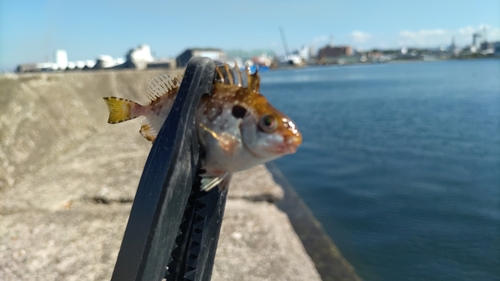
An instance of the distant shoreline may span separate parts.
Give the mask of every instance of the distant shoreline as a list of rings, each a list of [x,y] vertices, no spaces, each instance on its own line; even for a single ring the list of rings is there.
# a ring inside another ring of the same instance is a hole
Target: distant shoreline
[[[453,61],[464,61],[487,60],[500,60],[500,56],[493,56],[491,57],[468,57],[458,58],[440,59],[424,60],[426,59],[404,60],[393,60],[381,62],[359,62],[355,63],[335,64],[313,64],[298,66],[292,66],[294,65],[286,66],[279,66],[268,69],[271,71],[276,70],[291,70],[311,67],[336,66],[366,65],[390,64],[410,63],[423,62]]]

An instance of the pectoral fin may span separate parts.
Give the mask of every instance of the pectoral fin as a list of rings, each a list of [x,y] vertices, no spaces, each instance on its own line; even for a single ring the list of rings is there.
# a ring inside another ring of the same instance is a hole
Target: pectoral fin
[[[221,190],[223,190],[227,189],[228,184],[230,179],[231,179],[231,175],[227,172],[217,177],[208,177],[202,178],[201,183],[201,187],[199,188],[203,191],[209,191],[213,188],[218,185]]]
[[[225,133],[220,134],[217,139],[221,148],[225,151],[230,155],[233,155],[240,143],[240,140],[233,136],[233,135],[223,132]]]
[[[202,124],[199,125],[217,140],[221,148],[225,151],[230,155],[233,155],[236,150],[238,147],[241,141],[236,137],[226,132],[224,132],[218,133],[214,131]]]

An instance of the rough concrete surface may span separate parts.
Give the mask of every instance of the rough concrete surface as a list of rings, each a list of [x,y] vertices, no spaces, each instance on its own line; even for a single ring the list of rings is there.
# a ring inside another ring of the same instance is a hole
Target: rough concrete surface
[[[267,280],[272,281],[285,280],[318,280],[319,276],[308,256],[304,254],[304,250],[286,215],[277,209],[275,204],[264,202],[250,202],[241,198],[227,201],[226,211],[221,231],[220,245],[225,245],[219,248],[216,256],[213,276],[213,280]]]
[[[114,266],[133,198],[151,145],[138,134],[140,121],[132,121],[116,125],[107,125],[107,109],[101,97],[112,95],[128,98],[146,103],[144,94],[147,80],[163,71],[138,71],[123,71],[14,75],[0,77],[0,280],[109,280]],[[282,198],[283,192],[264,167],[260,166],[234,177],[227,203],[212,280],[320,280],[318,273],[285,215],[272,203]]]

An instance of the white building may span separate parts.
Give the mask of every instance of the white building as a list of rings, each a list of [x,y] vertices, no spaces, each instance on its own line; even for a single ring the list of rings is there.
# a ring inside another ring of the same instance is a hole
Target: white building
[[[55,55],[55,63],[57,66],[57,68],[63,70],[67,68],[68,66],[68,59],[67,52],[64,50],[56,50]]]
[[[155,60],[154,59],[151,52],[150,46],[146,44],[142,44],[136,48],[130,50],[126,56],[126,67],[133,68],[141,70],[141,69],[145,69],[149,66],[147,65]]]

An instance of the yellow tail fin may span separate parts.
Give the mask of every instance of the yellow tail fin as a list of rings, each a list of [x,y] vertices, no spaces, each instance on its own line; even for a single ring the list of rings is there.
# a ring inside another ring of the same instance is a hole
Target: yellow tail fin
[[[141,106],[136,103],[132,101],[120,98],[114,97],[103,97],[109,110],[109,114],[108,123],[114,124],[126,121],[134,118],[138,116],[131,116],[131,109],[133,105]]]

